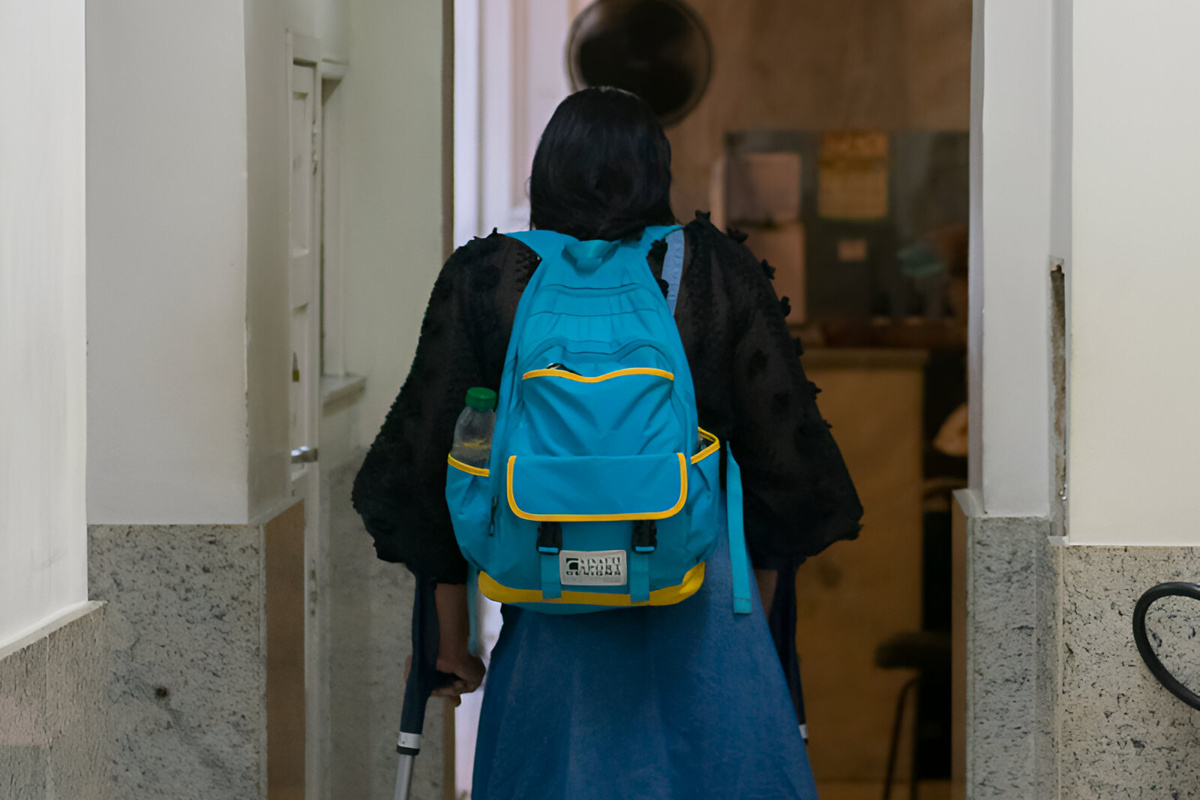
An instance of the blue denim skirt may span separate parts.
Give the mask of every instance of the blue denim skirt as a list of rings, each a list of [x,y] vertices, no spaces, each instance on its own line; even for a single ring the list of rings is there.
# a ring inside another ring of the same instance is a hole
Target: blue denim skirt
[[[816,800],[816,791],[790,695],[756,592],[753,614],[734,616],[728,538],[724,537],[707,565],[704,585],[694,596],[674,606],[626,609],[571,616],[551,615],[505,606],[502,631],[492,654],[479,725],[472,794],[473,800],[655,800],[714,798],[725,800]]]

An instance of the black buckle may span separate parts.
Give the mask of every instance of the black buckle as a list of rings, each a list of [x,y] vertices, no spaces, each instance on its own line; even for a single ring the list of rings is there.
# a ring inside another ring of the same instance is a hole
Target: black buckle
[[[537,549],[539,553],[548,554],[558,554],[562,547],[562,523],[557,521],[541,522],[538,530]]]
[[[635,553],[651,553],[655,551],[657,545],[656,536],[657,530],[655,520],[639,520],[634,522],[633,528],[632,547]]]

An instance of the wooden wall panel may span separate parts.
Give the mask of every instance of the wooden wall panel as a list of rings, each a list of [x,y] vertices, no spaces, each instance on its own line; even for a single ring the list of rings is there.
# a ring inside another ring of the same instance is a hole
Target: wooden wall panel
[[[302,800],[305,796],[305,755],[306,751],[304,550],[305,506],[301,501],[267,523],[265,531],[267,598],[267,684],[268,800]]]
[[[687,222],[695,210],[707,208],[709,171],[720,154],[725,131],[753,129],[831,130],[836,129],[967,129],[969,118],[969,77],[971,25],[971,0],[740,0],[688,0],[708,25],[714,43],[715,57],[713,79],[705,98],[691,115],[668,131],[673,150],[675,212]]]
[[[906,127],[939,130],[968,130],[969,115],[972,3],[964,0],[904,0],[904,37],[909,44],[905,53],[906,86],[910,116]]]

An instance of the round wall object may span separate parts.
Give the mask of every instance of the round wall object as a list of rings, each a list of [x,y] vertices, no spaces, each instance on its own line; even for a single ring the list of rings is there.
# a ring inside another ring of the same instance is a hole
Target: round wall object
[[[707,87],[712,71],[712,42],[706,27],[695,11],[679,0],[597,0],[578,15],[572,25],[567,46],[569,80],[576,91],[587,87],[610,86],[633,92],[648,102],[664,125],[679,121],[697,105]]]

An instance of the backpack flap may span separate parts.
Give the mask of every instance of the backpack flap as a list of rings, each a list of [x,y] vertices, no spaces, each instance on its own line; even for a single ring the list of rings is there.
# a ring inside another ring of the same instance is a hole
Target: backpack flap
[[[616,457],[510,457],[507,469],[507,496],[517,538],[525,538],[518,532],[537,524],[536,544],[540,562],[540,580],[543,599],[561,599],[563,585],[627,591],[631,603],[649,603],[651,587],[650,555],[657,550],[659,522],[673,544],[687,525],[665,523],[685,509],[688,497],[688,458],[682,453]]]

